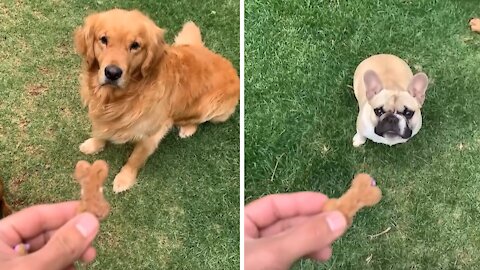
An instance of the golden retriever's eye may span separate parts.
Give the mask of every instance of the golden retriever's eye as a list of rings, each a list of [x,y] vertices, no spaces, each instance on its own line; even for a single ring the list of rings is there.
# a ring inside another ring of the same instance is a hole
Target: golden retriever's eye
[[[99,39],[102,44],[107,45],[108,44],[108,40],[106,36],[103,36]]]
[[[136,50],[140,48],[140,44],[138,42],[134,41],[135,42],[132,42],[130,46],[130,50]]]

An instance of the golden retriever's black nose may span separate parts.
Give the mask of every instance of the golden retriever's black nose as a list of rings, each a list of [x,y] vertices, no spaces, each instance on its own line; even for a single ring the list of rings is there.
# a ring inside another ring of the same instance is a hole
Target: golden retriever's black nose
[[[118,66],[114,65],[108,65],[105,69],[105,75],[108,79],[113,81],[119,79],[121,76],[123,72]]]

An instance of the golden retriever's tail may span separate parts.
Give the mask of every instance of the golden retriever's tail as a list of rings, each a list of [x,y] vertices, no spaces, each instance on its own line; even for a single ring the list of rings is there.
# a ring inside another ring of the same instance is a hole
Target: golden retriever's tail
[[[182,29],[175,38],[174,44],[177,45],[197,45],[202,46],[204,45],[202,39],[200,30],[198,26],[194,23],[190,21],[186,23],[185,23]]]

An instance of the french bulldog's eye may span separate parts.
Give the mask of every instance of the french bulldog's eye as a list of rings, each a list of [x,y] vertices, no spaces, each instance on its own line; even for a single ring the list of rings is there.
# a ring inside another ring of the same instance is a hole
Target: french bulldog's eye
[[[130,50],[136,50],[140,48],[140,44],[138,42],[134,41],[130,46]]]
[[[378,118],[379,117],[382,116],[385,112],[383,109],[383,107],[378,107],[380,108],[376,108],[375,107],[374,112]]]
[[[407,109],[405,109],[403,113],[403,114],[407,119],[411,119],[413,117],[414,113],[414,111]]]
[[[99,39],[102,44],[107,45],[108,44],[108,40],[106,36],[103,36]]]

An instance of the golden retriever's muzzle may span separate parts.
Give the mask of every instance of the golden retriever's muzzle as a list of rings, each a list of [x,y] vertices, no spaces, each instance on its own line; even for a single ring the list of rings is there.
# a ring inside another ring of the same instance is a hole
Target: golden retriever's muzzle
[[[122,77],[123,71],[121,68],[115,65],[109,65],[104,68],[105,79],[105,84],[110,84],[119,86],[118,85],[119,79]]]

